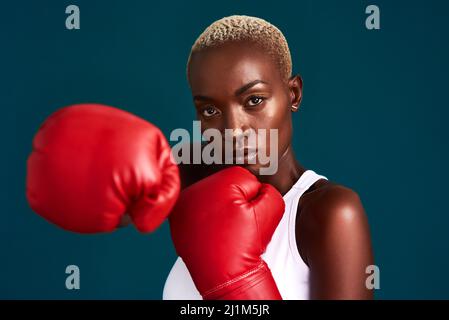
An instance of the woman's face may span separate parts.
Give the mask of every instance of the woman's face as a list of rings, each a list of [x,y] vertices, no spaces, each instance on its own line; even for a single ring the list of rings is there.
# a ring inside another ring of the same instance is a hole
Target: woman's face
[[[213,128],[222,132],[223,146],[225,141],[225,129],[240,130],[244,132],[250,128],[257,132],[261,129],[266,129],[267,134],[265,143],[258,140],[257,152],[266,152],[267,156],[273,152],[273,146],[277,149],[277,160],[283,156],[289,148],[291,140],[292,130],[291,116],[292,104],[298,106],[301,98],[301,81],[300,77],[294,77],[287,82],[283,81],[277,65],[269,55],[253,44],[239,42],[227,44],[217,48],[207,49],[193,55],[191,61],[189,79],[195,106],[202,130]],[[247,164],[249,155],[247,153],[248,146],[245,146],[245,167],[257,174],[262,165],[257,157],[256,164]],[[278,130],[277,148],[272,135],[269,135],[270,129]]]

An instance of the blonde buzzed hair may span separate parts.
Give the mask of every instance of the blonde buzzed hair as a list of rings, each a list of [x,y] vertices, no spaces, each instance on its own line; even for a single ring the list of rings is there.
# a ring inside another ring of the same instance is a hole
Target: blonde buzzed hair
[[[191,49],[187,65],[187,76],[189,79],[189,68],[192,56],[196,53],[209,48],[218,47],[227,43],[231,42],[248,41],[256,44],[260,46],[269,53],[279,67],[282,78],[286,81],[290,78],[292,70],[292,65],[291,56],[287,41],[281,31],[275,26],[265,20],[260,18],[242,15],[232,15],[218,20],[214,22],[208,27],[203,32],[194,43]]]

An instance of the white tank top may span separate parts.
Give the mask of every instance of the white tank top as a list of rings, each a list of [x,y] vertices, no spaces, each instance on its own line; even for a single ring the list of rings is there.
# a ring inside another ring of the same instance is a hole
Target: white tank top
[[[300,197],[317,181],[326,178],[317,174],[311,170],[307,170],[283,197],[285,204],[285,212],[270,241],[262,258],[266,262],[270,269],[279,291],[284,300],[305,300],[309,299],[309,269],[300,255],[297,247],[296,236],[296,223],[297,209]],[[164,286],[163,295],[163,300],[201,300],[202,298],[195,285],[187,268],[182,259],[178,257],[168,276]]]

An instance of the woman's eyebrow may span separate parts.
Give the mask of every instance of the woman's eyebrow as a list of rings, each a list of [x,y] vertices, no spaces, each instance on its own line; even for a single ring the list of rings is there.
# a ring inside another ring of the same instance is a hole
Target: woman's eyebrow
[[[254,80],[243,86],[235,91],[235,96],[238,96],[242,94],[249,89],[257,84],[261,83],[266,84],[268,84],[269,83],[262,80]]]
[[[200,101],[209,101],[213,100],[212,98],[205,96],[199,95],[195,95],[193,98],[194,102],[195,100]]]
[[[235,91],[235,96],[238,96],[242,94],[249,89],[257,84],[261,83],[265,84],[269,84],[268,82],[261,80],[255,80],[246,84]],[[195,95],[193,98],[194,101],[209,101],[214,100],[211,98],[206,96],[200,95]]]

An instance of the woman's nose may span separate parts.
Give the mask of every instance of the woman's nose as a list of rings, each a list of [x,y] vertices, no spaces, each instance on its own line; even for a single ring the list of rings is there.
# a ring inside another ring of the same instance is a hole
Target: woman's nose
[[[233,110],[233,112],[227,112],[224,118],[224,123],[225,127],[223,133],[224,143],[231,143],[238,148],[240,146],[245,143],[245,138],[249,131],[247,130],[251,128],[250,122],[247,116],[243,112],[239,112],[239,110]]]
[[[246,118],[245,115],[240,112],[239,112],[238,108],[233,108],[233,109],[225,113],[224,122],[224,129],[229,129],[235,131],[243,131],[250,127]]]

